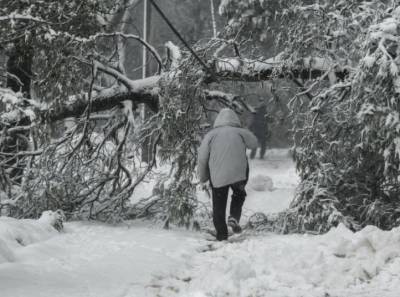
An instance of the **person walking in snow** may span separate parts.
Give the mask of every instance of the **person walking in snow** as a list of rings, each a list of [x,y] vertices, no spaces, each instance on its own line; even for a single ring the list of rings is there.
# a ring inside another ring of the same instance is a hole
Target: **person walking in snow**
[[[262,100],[259,105],[256,109],[253,115],[252,121],[249,128],[256,136],[258,140],[260,146],[260,150],[259,155],[260,159],[263,159],[266,151],[267,133],[266,105],[264,101],[265,100]],[[256,156],[257,148],[251,150],[250,158],[252,159]]]
[[[226,210],[229,187],[233,191],[228,220],[228,224],[232,229],[234,233],[241,233],[241,228],[239,224],[243,205],[246,195],[245,187],[248,179],[249,170],[246,152],[246,148],[253,149],[257,147],[257,139],[253,133],[246,129],[242,128],[239,118],[234,111],[228,108],[224,108],[219,113],[214,123],[214,128],[205,135],[198,152],[198,171],[200,182],[204,183],[209,180],[212,190],[213,214],[213,221],[216,231],[216,236],[217,240],[226,240],[228,237],[228,231],[226,221]]]

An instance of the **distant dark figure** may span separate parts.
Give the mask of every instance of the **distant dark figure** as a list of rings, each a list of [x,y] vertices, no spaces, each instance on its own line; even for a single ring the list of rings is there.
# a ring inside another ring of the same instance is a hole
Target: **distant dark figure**
[[[256,109],[255,113],[253,113],[253,117],[249,128],[254,134],[257,137],[260,148],[260,152],[259,153],[260,159],[263,159],[266,151],[267,133],[267,128],[266,109],[266,105],[264,101],[262,101],[258,107]],[[252,159],[256,156],[257,148],[251,150],[250,158]]]

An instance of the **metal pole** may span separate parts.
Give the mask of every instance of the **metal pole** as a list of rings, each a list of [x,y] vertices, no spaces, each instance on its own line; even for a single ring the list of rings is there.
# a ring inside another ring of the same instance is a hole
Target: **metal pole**
[[[214,1],[212,0],[210,0],[211,13],[212,23],[213,34],[213,38],[217,38],[217,32],[216,23],[215,14]]]
[[[143,38],[144,42],[148,42],[148,35],[149,30],[148,26],[149,24],[148,20],[149,16],[149,5],[148,0],[144,0],[143,21]],[[147,50],[145,46],[143,46],[142,49],[142,78],[146,78],[147,76]],[[145,121],[146,115],[146,108],[145,104],[142,104],[142,106],[140,110],[140,115],[143,122]]]
[[[148,36],[148,29],[147,25],[148,13],[148,0],[144,0],[143,22],[143,38],[144,42],[147,42]],[[147,54],[147,50],[145,46],[143,46],[142,63],[142,78],[145,78],[147,75]]]
[[[151,7],[148,2],[148,0],[144,0],[143,23],[143,39],[145,43],[149,43],[149,33],[151,29]],[[153,142],[151,137],[150,139],[146,139],[142,145],[142,154],[141,158],[143,162],[149,163],[152,158],[152,144]],[[147,59],[147,48],[143,45],[142,66],[142,78],[147,78],[149,70],[148,72],[149,67]],[[140,116],[143,123],[145,122],[147,115],[147,109],[145,104],[142,104],[140,111]]]

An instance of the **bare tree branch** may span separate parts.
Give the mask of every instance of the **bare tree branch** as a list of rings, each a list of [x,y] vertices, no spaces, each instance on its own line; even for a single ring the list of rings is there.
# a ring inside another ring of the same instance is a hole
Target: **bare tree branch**
[[[156,60],[158,64],[158,74],[160,74],[163,67],[162,64],[162,60],[160,56],[154,47],[147,42],[143,40],[140,36],[132,34],[127,34],[120,32],[114,32],[112,33],[99,33],[95,35],[89,37],[88,40],[94,40],[100,37],[119,37],[125,39],[132,39],[137,41],[147,48]]]

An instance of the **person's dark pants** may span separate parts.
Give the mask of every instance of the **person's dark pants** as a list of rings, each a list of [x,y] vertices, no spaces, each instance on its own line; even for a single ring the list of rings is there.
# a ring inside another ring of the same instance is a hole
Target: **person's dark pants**
[[[239,222],[241,216],[243,203],[244,203],[246,195],[245,187],[248,180],[244,180],[233,184],[218,188],[214,188],[211,184],[212,189],[213,211],[213,222],[217,233],[216,236],[217,240],[226,240],[228,237],[228,230],[226,222],[226,210],[228,195],[229,188],[232,188],[233,193],[231,197],[232,198],[230,208],[230,215],[234,218]]]
[[[260,156],[259,154],[260,159],[263,159],[266,151],[266,139],[258,139],[260,146]],[[252,160],[256,156],[257,148],[251,150],[250,157]]]

